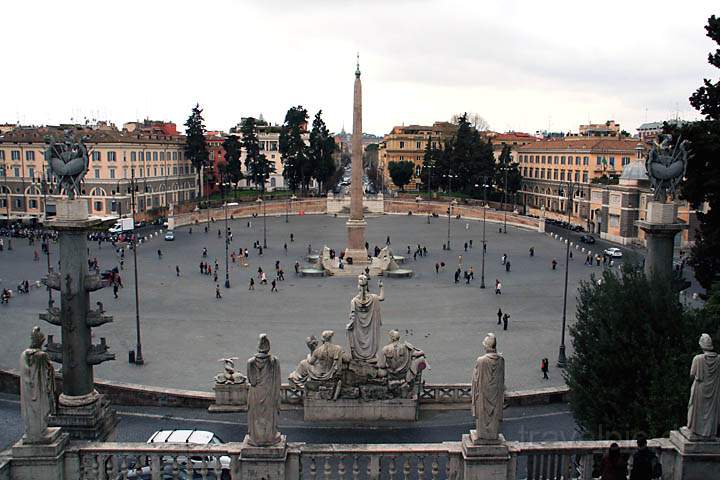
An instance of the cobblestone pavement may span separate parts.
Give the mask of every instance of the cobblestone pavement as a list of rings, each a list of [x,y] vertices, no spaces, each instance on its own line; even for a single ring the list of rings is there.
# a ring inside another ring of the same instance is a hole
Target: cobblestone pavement
[[[234,236],[231,248],[247,247],[250,251],[250,267],[230,266],[231,289],[224,289],[224,245],[217,232],[223,228],[221,220],[210,224],[210,233],[203,233],[204,224],[178,229],[174,243],[155,237],[138,247],[138,259],[144,367],[127,364],[128,351],[135,347],[134,286],[131,251],[126,253],[120,299],[114,299],[111,288],[93,294],[92,301],[102,301],[115,322],[94,329],[95,337],[105,337],[118,360],[97,366],[97,377],[124,382],[209,391],[221,357],[236,356],[243,361],[255,352],[258,334],[265,331],[270,336],[273,351],[280,359],[284,378],[307,353],[304,338],[330,328],[336,331],[335,342],[344,345],[350,298],[356,293],[356,278],[297,278],[292,271],[295,260],[303,261],[310,243],[315,250],[325,244],[340,251],[346,239],[345,219],[322,215],[289,217],[267,217],[268,247],[260,258],[251,243],[263,239],[262,218],[253,219],[249,228],[244,218],[229,222]],[[507,387],[512,390],[563,384],[562,373],[554,367],[560,339],[565,253],[564,244],[548,235],[508,226],[508,234],[498,233],[498,224],[487,222],[486,289],[481,289],[482,222],[452,219],[452,251],[441,250],[447,238],[447,218],[433,218],[430,225],[424,216],[382,216],[368,218],[367,238],[371,246],[383,246],[389,234],[395,254],[407,254],[407,244],[428,246],[428,257],[408,258],[406,265],[416,271],[412,279],[385,279],[386,299],[383,305],[383,331],[396,327],[407,340],[427,353],[431,368],[423,377],[429,383],[467,383],[486,332],[497,333],[499,350],[506,356]],[[58,328],[40,321],[36,315],[47,305],[47,291],[41,288],[12,298],[9,305],[0,305],[0,367],[16,368],[20,351],[27,346],[31,326],[38,324],[46,331],[59,337]],[[33,247],[16,238],[13,251],[0,251],[0,287],[14,288],[22,279],[39,280],[46,270],[45,258],[33,262]],[[576,251],[569,269],[568,322],[574,320],[576,284],[603,268],[583,266],[584,255]],[[248,291],[248,283],[260,265],[273,279],[275,259],[280,260],[287,280],[278,283],[279,293],[270,293],[270,286],[257,285],[255,291]],[[215,281],[199,273],[202,248],[208,248],[210,262],[217,258],[222,272],[218,281],[223,298],[215,300]],[[90,246],[90,257],[97,257],[102,269],[113,267],[120,262],[110,245]],[[475,279],[468,285],[452,281],[461,254],[464,268],[474,267]],[[496,325],[498,307],[511,315],[507,332]],[[543,380],[539,368],[541,357],[550,358],[550,380]],[[507,252],[513,271],[506,272],[499,259]],[[495,278],[503,282],[502,295],[494,294]],[[445,262],[446,269],[435,275],[435,262]],[[57,245],[51,246],[51,261],[57,262]],[[462,245],[472,240],[474,247],[465,252]],[[529,246],[535,246],[535,257],[528,257]],[[551,270],[551,259],[557,259],[557,270]],[[377,279],[372,280],[371,289],[377,292]],[[175,275],[175,265],[180,267],[181,277]],[[284,254],[283,244],[288,243],[288,254]]]

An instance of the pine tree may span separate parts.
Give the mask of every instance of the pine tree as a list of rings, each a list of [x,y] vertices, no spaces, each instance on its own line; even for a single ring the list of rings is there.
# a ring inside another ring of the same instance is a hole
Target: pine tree
[[[414,169],[414,162],[410,161],[391,161],[388,165],[389,174],[394,184],[404,191],[404,186],[407,185],[412,177]]]
[[[333,156],[336,148],[335,142],[321,117],[322,109],[315,115],[309,138],[310,142],[308,150],[309,165],[311,166],[312,177],[316,179],[321,186],[321,191],[326,192],[328,188],[327,182],[335,173],[337,169]]]
[[[302,134],[306,128],[308,117],[307,110],[300,106],[289,108],[286,114],[284,123],[281,130],[279,141],[279,150],[282,157],[283,165],[283,175],[287,184],[294,193],[299,188],[306,194],[312,175],[312,167],[308,159],[308,148],[303,139]]]
[[[260,193],[264,193],[265,189],[265,185],[271,173],[275,173],[275,167],[274,162],[269,161],[264,154],[260,154],[261,151],[257,135],[255,118],[251,117],[246,117],[241,125],[242,141],[242,145],[246,153],[246,158],[245,163],[247,172],[251,182],[256,186]]]
[[[665,124],[665,131],[672,134],[675,140],[680,138],[690,140],[691,157],[688,162],[685,181],[681,188],[681,195],[696,208],[700,208],[706,201],[709,207],[706,213],[697,212],[700,227],[696,232],[695,240],[689,264],[693,267],[696,279],[707,291],[720,277],[720,161],[720,84],[720,80],[713,82],[705,78],[703,85],[690,98],[690,103],[705,116],[702,120],[681,125]],[[706,28],[708,37],[720,45],[720,20],[713,15],[709,19]],[[720,69],[720,49],[716,49],[708,58],[709,63],[715,67]]]
[[[209,154],[205,135],[206,131],[203,121],[202,110],[197,103],[186,122],[186,135],[185,156],[190,159],[198,177],[198,185],[200,185],[201,178],[200,177],[201,167],[209,165]]]
[[[225,153],[226,168],[226,172],[229,181],[230,181],[236,186],[239,181],[243,179],[241,164],[240,157],[241,159],[241,143],[236,135],[230,135],[223,141],[222,145]]]

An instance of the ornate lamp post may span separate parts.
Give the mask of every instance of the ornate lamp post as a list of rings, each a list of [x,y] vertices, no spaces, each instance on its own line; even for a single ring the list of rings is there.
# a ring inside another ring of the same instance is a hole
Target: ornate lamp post
[[[451,214],[452,206],[457,204],[457,200],[453,200],[449,202],[448,211],[448,220],[447,239],[448,237],[447,244],[447,250],[451,250]],[[449,174],[448,174],[442,176],[448,178],[448,195],[452,194],[451,193],[451,185],[452,179],[455,175]]]
[[[229,272],[228,251],[229,245],[228,228],[228,221],[227,202],[225,196],[225,187],[224,176],[221,172],[221,194],[223,202],[224,208],[224,212],[225,234],[224,238],[225,240],[225,279],[224,288],[230,288]]]
[[[565,273],[564,282],[563,307],[562,320],[561,341],[559,349],[559,354],[557,364],[558,368],[565,368],[567,363],[566,355],[565,338],[566,322],[567,300],[568,279],[569,265],[570,244],[569,239],[565,239],[566,245]],[[572,211],[573,191],[573,182],[568,182],[567,187],[566,208],[568,212],[568,222],[569,224]]]
[[[429,164],[422,167],[426,169],[427,169],[427,180],[428,206],[427,223],[430,224],[430,219],[431,215],[430,211],[431,191],[430,183],[431,179],[432,171],[435,167],[434,165]]]
[[[482,241],[483,245],[482,259],[481,278],[481,283],[480,288],[485,289],[485,267],[486,245],[486,211],[488,207],[487,204],[487,188],[490,186],[487,182],[487,177],[483,177],[483,237]]]
[[[262,198],[258,197],[256,201],[258,205],[258,210],[262,205],[263,217],[263,248],[267,248],[267,239],[266,216],[266,208],[264,200]]]
[[[142,350],[140,325],[139,304],[138,271],[137,266],[137,233],[133,230],[132,243],[134,267],[135,299],[136,327],[136,345],[135,364],[140,365],[144,365],[144,360]],[[131,182],[130,186],[133,227],[135,230],[136,220],[136,207],[135,196],[137,188],[134,175],[134,167],[131,170]]]

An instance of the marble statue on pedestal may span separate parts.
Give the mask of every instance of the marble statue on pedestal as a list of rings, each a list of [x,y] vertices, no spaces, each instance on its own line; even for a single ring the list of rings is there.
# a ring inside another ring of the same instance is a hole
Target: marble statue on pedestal
[[[20,360],[20,382],[21,412],[25,426],[25,434],[23,438],[23,443],[41,443],[47,437],[48,415],[55,412],[55,382],[54,378],[55,372],[47,353],[41,350],[46,337],[37,326],[32,329],[30,346],[21,353]]]
[[[380,377],[386,376],[391,380],[400,380],[406,383],[410,383],[414,381],[427,366],[424,352],[408,342],[400,342],[400,333],[396,330],[392,330],[388,332],[390,343],[381,349],[378,355],[377,365],[380,370]]]
[[[694,380],[692,385],[689,403],[687,428],[691,434],[701,437],[716,437],[720,423],[720,358],[717,353],[713,351],[713,345],[711,337],[707,334],[702,334],[699,341],[703,353],[696,355],[692,362],[690,373]]]
[[[289,379],[296,387],[303,388],[307,380],[322,382],[333,380],[340,376],[343,366],[343,362],[347,360],[341,346],[332,343],[332,339],[335,331],[327,330],[321,333],[322,343],[318,342],[314,336],[309,337],[306,342],[311,352],[298,366],[296,370],[290,374]]]
[[[247,377],[235,369],[235,360],[239,360],[237,357],[225,358],[218,360],[224,364],[224,372],[217,374],[214,378],[216,383],[221,384],[243,384],[247,381]]]
[[[472,411],[475,418],[476,430],[473,440],[478,442],[498,440],[503,413],[505,385],[504,358],[497,351],[497,340],[493,333],[489,333],[482,342],[486,353],[478,358],[475,365],[472,381]]]
[[[369,292],[368,277],[364,274],[359,274],[358,280],[359,293],[351,300],[350,309],[350,321],[346,327],[348,346],[353,359],[372,363],[376,361],[376,356],[379,349],[379,341],[380,329],[382,324],[380,304],[384,299],[384,290],[382,282],[379,282],[379,294],[373,294]]]
[[[282,440],[277,428],[280,405],[281,374],[278,359],[270,353],[270,341],[266,334],[261,334],[259,338],[258,353],[247,361],[247,376],[250,387],[248,397],[248,441],[250,445],[260,447],[276,445]]]

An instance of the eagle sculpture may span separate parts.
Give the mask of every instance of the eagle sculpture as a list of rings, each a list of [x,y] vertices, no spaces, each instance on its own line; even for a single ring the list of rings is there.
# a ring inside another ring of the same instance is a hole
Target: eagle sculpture
[[[663,134],[658,137],[659,141],[655,141],[646,159],[646,167],[647,173],[654,191],[654,197],[656,201],[663,202],[667,199],[668,194],[674,194],[678,185],[683,178],[686,170],[689,156],[688,146],[689,142],[687,140],[677,141],[673,147],[672,142],[672,135]]]
[[[80,194],[81,190],[80,185],[87,171],[89,163],[88,152],[87,148],[83,142],[84,138],[77,141],[73,138],[69,131],[65,130],[63,141],[59,142],[52,138],[47,138],[48,146],[45,151],[44,156],[49,168],[49,173],[57,177],[58,181],[55,190],[55,194],[60,194],[64,190],[71,199]]]

